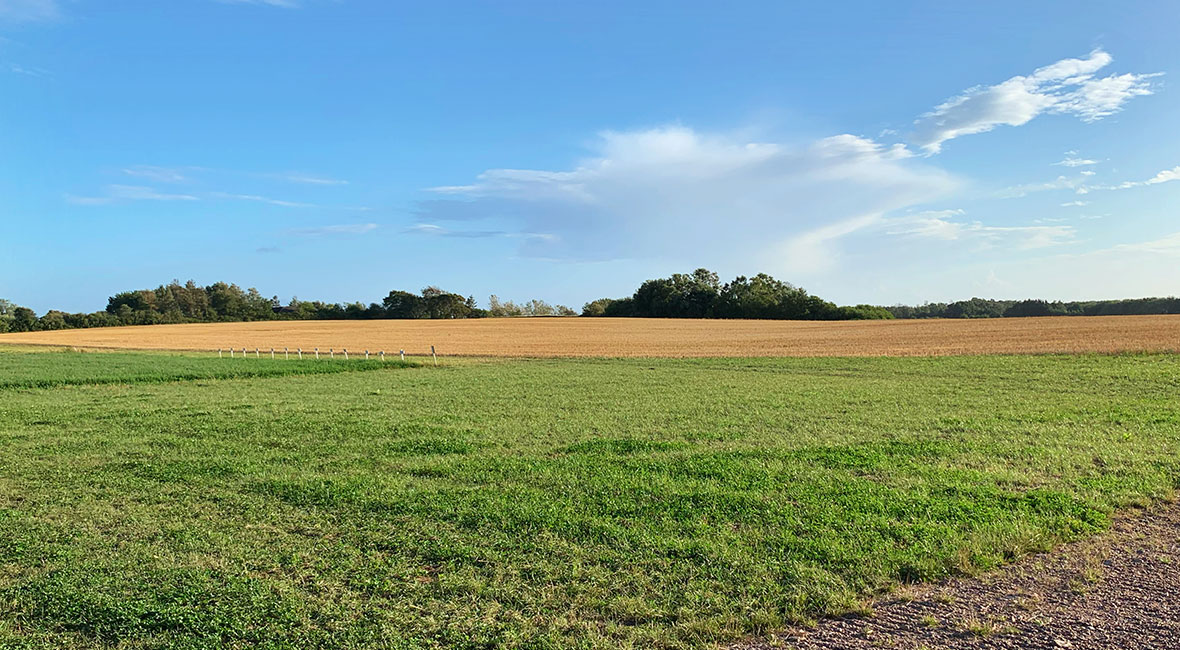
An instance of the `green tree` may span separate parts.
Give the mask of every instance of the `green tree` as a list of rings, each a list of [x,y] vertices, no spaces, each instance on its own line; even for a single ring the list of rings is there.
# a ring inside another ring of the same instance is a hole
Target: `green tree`
[[[13,318],[10,324],[11,330],[15,332],[25,332],[33,331],[37,330],[38,320],[34,311],[25,307],[15,307],[12,314]]]
[[[607,308],[616,300],[608,298],[602,298],[584,304],[581,315],[587,317],[597,317],[606,316]]]
[[[6,332],[12,330],[12,322],[14,318],[13,312],[18,307],[13,303],[4,299],[0,299],[0,333]]]
[[[427,317],[426,307],[422,298],[415,294],[404,291],[394,290],[389,293],[383,301],[383,305],[386,317],[396,319],[410,319]]]
[[[66,313],[56,310],[50,310],[37,321],[37,329],[44,330],[61,330],[67,328]]]
[[[717,274],[702,268],[690,274],[674,274],[669,278],[649,280],[643,283],[632,297],[636,315],[643,317],[697,318],[713,316],[714,305],[720,293],[720,284]]]

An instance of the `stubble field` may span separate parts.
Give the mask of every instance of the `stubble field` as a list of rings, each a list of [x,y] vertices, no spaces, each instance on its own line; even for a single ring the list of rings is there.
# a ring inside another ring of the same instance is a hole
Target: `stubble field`
[[[514,357],[700,357],[925,356],[975,354],[1180,351],[1180,315],[882,321],[773,321],[570,318],[534,318],[434,321],[381,320],[367,321],[279,321],[122,327],[9,334],[0,335],[0,342],[86,347],[170,350],[215,350],[219,348],[281,348],[365,350],[422,354],[433,346],[443,355]]]

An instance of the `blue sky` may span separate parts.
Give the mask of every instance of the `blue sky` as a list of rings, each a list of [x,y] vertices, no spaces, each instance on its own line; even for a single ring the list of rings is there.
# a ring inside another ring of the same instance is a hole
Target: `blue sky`
[[[0,0],[0,296],[37,309],[98,310],[113,292],[179,280],[236,282],[282,298],[377,301],[391,289],[435,285],[466,294],[571,304],[630,293],[641,280],[707,265],[725,277],[766,271],[840,303],[915,303],[971,297],[1081,299],[1180,294],[1180,95],[1171,85],[1180,72],[1180,4],[1173,2],[966,3],[600,2],[398,3],[352,0]]]

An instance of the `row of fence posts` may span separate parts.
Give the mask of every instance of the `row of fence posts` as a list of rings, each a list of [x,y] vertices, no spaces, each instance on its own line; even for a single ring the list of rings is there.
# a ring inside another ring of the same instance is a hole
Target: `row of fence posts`
[[[435,366],[437,366],[437,355],[435,350],[435,346],[431,345],[431,353]],[[290,355],[289,348],[283,347],[284,360],[290,360]],[[248,348],[244,347],[241,350],[241,358],[248,358]],[[296,353],[299,360],[303,360],[303,352],[301,348],[297,348]],[[270,348],[270,357],[272,360],[276,358],[276,348]],[[335,359],[335,352],[334,348],[329,348],[329,359]],[[320,360],[320,352],[318,347],[314,349],[315,360]],[[346,348],[342,348],[342,353],[345,360],[349,360],[349,355]],[[381,361],[385,361],[385,354],[383,350],[379,350],[378,355]],[[235,358],[235,348],[228,348],[230,358]],[[405,349],[399,350],[401,361],[405,362]],[[370,351],[366,349],[364,352],[365,361],[370,359]],[[260,348],[254,348],[255,358],[260,358]],[[219,358],[224,358],[223,349],[218,347],[218,352]]]

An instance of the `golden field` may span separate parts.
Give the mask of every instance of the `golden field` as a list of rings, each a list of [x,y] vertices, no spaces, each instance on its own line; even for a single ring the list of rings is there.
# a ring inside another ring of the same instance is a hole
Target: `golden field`
[[[641,357],[798,356],[913,356],[1012,353],[1180,351],[1180,315],[1059,317],[962,320],[799,321],[566,318],[514,318],[470,320],[279,321],[141,326],[1,334],[0,343],[105,348],[214,351],[223,348],[322,350],[347,348],[350,353],[384,350],[388,355],[404,348],[407,354],[422,355],[435,345],[440,355],[519,357]]]

